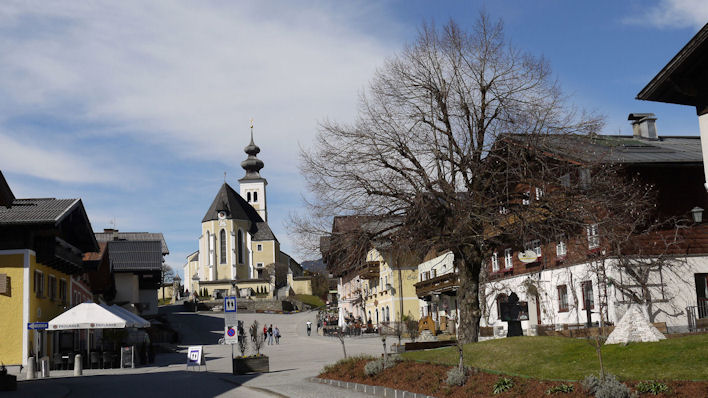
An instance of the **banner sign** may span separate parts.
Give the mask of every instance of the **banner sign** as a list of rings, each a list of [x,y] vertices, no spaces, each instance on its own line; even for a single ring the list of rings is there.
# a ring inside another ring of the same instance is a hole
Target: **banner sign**
[[[203,346],[189,346],[187,352],[187,366],[197,366],[204,365]]]

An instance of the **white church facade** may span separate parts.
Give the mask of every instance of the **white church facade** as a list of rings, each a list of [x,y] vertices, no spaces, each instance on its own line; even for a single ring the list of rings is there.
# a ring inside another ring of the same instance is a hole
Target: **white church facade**
[[[185,287],[191,292],[206,293],[215,298],[235,293],[243,297],[252,297],[269,298],[286,296],[296,290],[300,292],[306,282],[302,276],[303,271],[300,265],[287,254],[281,251],[279,242],[268,225],[267,192],[267,180],[259,174],[264,165],[263,161],[257,158],[260,148],[253,142],[253,131],[251,126],[251,140],[244,150],[249,157],[240,164],[247,174],[239,180],[239,193],[226,182],[220,188],[201,222],[201,233],[198,239],[198,250],[187,256],[187,261],[184,267]]]

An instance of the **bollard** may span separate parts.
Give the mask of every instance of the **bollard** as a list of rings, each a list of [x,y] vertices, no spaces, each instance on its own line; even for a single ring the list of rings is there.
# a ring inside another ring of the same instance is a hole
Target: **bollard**
[[[75,356],[74,367],[74,376],[81,376],[83,367],[82,363],[82,359],[80,354],[76,354]]]
[[[49,357],[45,356],[40,359],[40,374],[42,378],[46,378],[50,377],[50,370]]]
[[[26,374],[26,380],[31,380],[36,378],[36,377],[35,368],[36,370],[35,362],[35,358],[33,357],[28,357],[27,361]]]

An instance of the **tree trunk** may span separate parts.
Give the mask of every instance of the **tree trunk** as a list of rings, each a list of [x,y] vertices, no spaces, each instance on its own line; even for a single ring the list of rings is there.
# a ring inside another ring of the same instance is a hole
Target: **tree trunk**
[[[479,298],[479,287],[481,265],[481,261],[477,251],[471,248],[465,248],[454,252],[456,262],[460,278],[460,284],[457,294],[460,313],[458,336],[459,341],[464,344],[478,341],[481,314]]]

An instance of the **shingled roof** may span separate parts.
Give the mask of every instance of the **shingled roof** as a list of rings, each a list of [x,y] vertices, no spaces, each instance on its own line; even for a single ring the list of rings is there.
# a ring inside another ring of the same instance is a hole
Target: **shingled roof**
[[[138,241],[117,240],[108,242],[108,253],[111,266],[111,271],[124,271],[128,272],[135,271],[158,271],[162,269],[162,253],[160,241]]]
[[[218,213],[224,210],[227,219],[248,220],[254,224],[263,222],[263,220],[254,208],[247,202],[230,186],[225,182],[221,187],[202,221],[203,222],[214,220],[218,220]]]
[[[104,229],[104,232],[97,232],[95,233],[97,241],[101,242],[105,242],[117,240],[136,241],[157,241],[161,242],[161,246],[162,254],[165,255],[169,254],[169,250],[167,246],[166,242],[162,233],[136,232],[119,232],[118,230],[108,229]]]
[[[11,190],[1,171],[0,172],[0,206],[10,207],[12,203],[15,199],[14,195]]]

